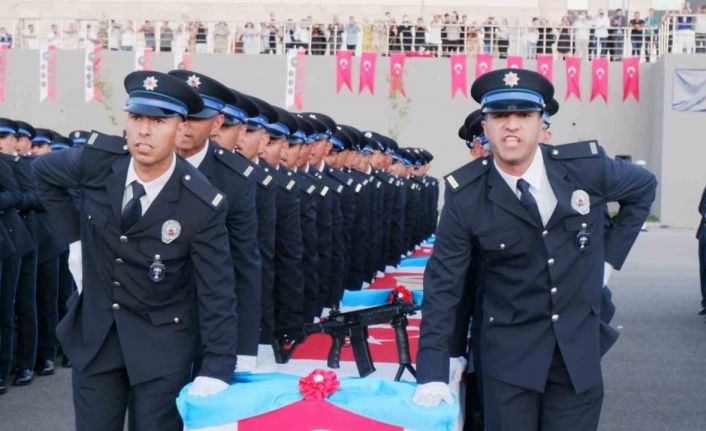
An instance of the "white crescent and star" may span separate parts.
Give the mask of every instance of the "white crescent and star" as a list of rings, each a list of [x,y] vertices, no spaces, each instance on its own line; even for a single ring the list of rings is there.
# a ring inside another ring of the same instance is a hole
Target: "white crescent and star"
[[[568,68],[568,73],[570,77],[574,77],[576,74],[576,68],[572,66]]]
[[[372,66],[372,62],[367,60],[363,62],[363,66],[366,71],[370,70],[370,69]]]

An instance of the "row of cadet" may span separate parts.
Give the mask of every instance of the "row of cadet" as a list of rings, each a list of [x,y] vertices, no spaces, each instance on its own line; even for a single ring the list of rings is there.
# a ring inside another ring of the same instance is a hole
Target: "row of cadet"
[[[252,96],[234,90],[203,74],[180,70],[169,73],[188,82],[202,97],[205,108],[196,115],[189,115],[176,139],[177,153],[201,171],[215,187],[224,194],[229,205],[227,222],[234,270],[238,320],[238,369],[247,370],[256,367],[256,357],[266,344],[268,352],[274,330],[312,322],[339,306],[344,291],[365,288],[388,268],[393,267],[435,231],[437,217],[438,181],[426,174],[433,156],[427,150],[401,147],[390,137],[341,124],[321,113],[291,113]],[[73,288],[66,266],[69,260],[80,266],[80,251],[69,256],[64,243],[59,250],[47,252],[54,238],[30,177],[32,160],[42,154],[78,145],[94,145],[97,139],[122,141],[122,137],[79,131],[70,133],[71,140],[50,130],[33,128],[29,124],[2,119],[0,131],[2,146],[0,193],[3,197],[0,237],[2,244],[2,356],[0,367],[3,389],[13,363],[19,370],[14,384],[29,384],[36,364],[43,369],[56,355],[42,346],[47,338],[56,351],[55,329],[58,316],[45,310],[48,295],[54,307],[63,308]],[[137,75],[128,76],[125,86],[152,93],[159,81],[158,77]],[[52,259],[51,270],[64,276],[47,281],[46,259]],[[68,265],[80,288],[81,270]],[[13,340],[14,314],[17,319],[15,344]],[[38,332],[39,347],[30,344]]]

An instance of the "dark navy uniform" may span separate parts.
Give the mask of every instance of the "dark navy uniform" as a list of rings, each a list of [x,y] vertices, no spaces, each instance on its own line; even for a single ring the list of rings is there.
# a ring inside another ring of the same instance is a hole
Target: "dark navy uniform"
[[[301,318],[303,323],[310,323],[313,319],[312,307],[307,304],[318,304],[319,274],[318,236],[317,227],[317,196],[320,192],[320,188],[315,184],[315,180],[298,170],[294,174],[299,192],[302,245],[302,259],[301,263],[304,291],[300,299],[302,310]]]
[[[701,293],[702,297],[701,304],[702,308],[700,312],[701,315],[706,315],[706,187],[702,194],[698,209],[700,217],[700,221],[696,236],[699,242],[699,266]]]

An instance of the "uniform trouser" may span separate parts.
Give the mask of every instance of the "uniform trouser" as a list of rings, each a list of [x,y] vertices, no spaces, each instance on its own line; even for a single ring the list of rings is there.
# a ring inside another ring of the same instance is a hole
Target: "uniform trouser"
[[[55,257],[39,263],[37,273],[37,287],[36,298],[37,304],[38,338],[36,359],[38,364],[46,360],[55,360],[58,341],[55,332],[58,321],[58,297],[59,275],[59,259]]]
[[[701,279],[701,306],[706,308],[706,240],[699,240],[699,275]]]
[[[519,387],[503,382],[485,374],[483,378],[484,412],[486,431],[592,431],[597,430],[603,398],[603,384],[598,385],[580,394],[576,394],[559,349],[556,346],[546,386],[543,393]]]
[[[17,341],[16,360],[17,364],[20,369],[33,369],[35,361],[35,357],[37,344],[37,318],[36,295],[37,269],[37,250],[35,249],[23,256],[21,265],[15,304],[15,310],[17,321]]]
[[[9,373],[13,357],[14,308],[16,291],[18,282],[21,259],[15,256],[11,256],[3,260],[3,268],[0,285],[0,379],[6,379]]]
[[[72,374],[73,397],[77,431],[123,431],[126,411],[128,412],[128,430],[133,431],[182,431],[183,424],[177,410],[175,401],[181,389],[189,380],[191,368],[172,373],[143,383],[131,385],[127,374],[117,332],[114,325],[96,356],[84,370],[80,371],[73,367]]]
[[[58,315],[59,321],[64,317],[68,310],[67,305],[68,300],[71,296],[75,289],[73,278],[68,267],[68,261],[69,251],[67,250],[59,256],[59,280],[58,303]]]

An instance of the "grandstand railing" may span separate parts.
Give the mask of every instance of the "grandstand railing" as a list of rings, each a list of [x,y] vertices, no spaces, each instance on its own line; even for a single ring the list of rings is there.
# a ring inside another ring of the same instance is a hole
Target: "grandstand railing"
[[[153,22],[150,27],[142,23],[105,20],[24,19],[0,20],[0,41],[13,47],[36,49],[44,45],[54,45],[62,49],[81,49],[88,45],[102,45],[105,49],[129,51],[139,47],[152,48],[155,52],[178,51],[201,53],[247,54],[282,54],[291,49],[301,49],[312,55],[334,55],[338,50],[375,51],[385,56],[395,52],[404,52],[411,56],[435,57],[458,53],[491,53],[502,58],[510,55],[532,58],[539,54],[551,54],[558,59],[570,55],[588,59],[603,55],[617,61],[625,56],[640,56],[643,61],[653,61],[668,53],[706,53],[706,14],[692,15],[667,14],[658,25],[637,30],[630,27],[554,26],[509,26],[488,23],[457,25],[431,23],[422,27],[410,23],[392,24],[381,21],[357,25],[358,33],[353,36],[344,23],[278,22],[263,23],[225,22]]]

